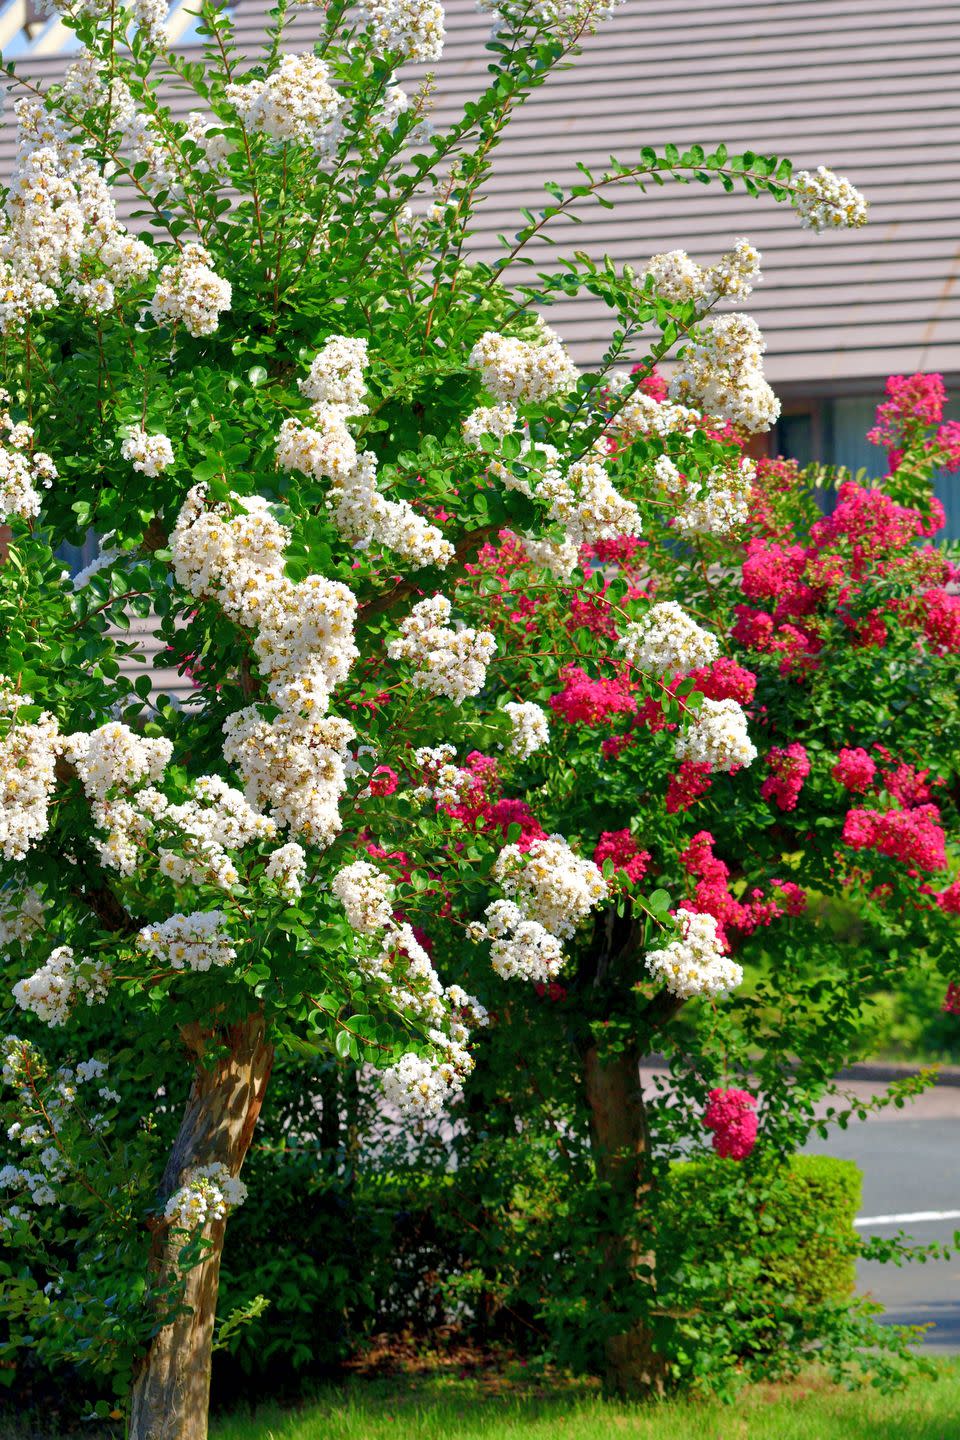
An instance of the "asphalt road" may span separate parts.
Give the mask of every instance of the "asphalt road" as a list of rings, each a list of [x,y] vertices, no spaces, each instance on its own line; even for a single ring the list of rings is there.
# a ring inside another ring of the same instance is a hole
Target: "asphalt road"
[[[881,1223],[860,1224],[861,1233],[891,1238],[902,1230],[918,1243],[951,1242],[960,1225],[960,1216],[943,1213],[960,1211],[960,1089],[940,1088],[897,1113],[888,1112],[831,1134],[829,1140],[812,1140],[808,1150],[854,1160],[864,1172],[861,1220],[879,1217]],[[931,1324],[923,1346],[937,1354],[960,1353],[960,1255],[950,1260],[898,1266],[870,1262],[859,1265],[858,1286],[886,1306],[885,1320],[898,1323]],[[891,1219],[920,1214],[943,1218]],[[851,1086],[867,1094],[870,1086]]]

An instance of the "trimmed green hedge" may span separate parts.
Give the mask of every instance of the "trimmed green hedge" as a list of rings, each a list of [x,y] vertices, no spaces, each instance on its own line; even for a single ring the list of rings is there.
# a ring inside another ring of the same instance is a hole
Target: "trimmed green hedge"
[[[824,1156],[796,1155],[785,1164],[754,1169],[741,1162],[713,1157],[672,1164],[660,1207],[658,1251],[661,1281],[675,1292],[678,1313],[687,1317],[683,1325],[693,1333],[699,1327],[726,1330],[729,1358],[766,1354],[815,1339],[822,1320],[843,1310],[854,1289],[858,1236],[853,1224],[861,1202],[861,1172],[855,1163]]]

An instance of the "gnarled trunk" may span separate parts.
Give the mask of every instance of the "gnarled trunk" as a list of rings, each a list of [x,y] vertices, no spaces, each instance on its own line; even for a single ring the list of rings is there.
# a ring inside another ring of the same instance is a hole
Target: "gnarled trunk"
[[[585,1088],[590,1117],[592,1147],[597,1175],[607,1188],[607,1223],[600,1241],[609,1301],[614,1314],[639,1283],[654,1286],[654,1260],[636,1238],[635,1212],[651,1188],[648,1172],[649,1134],[639,1074],[639,1055],[633,1046],[601,1054],[593,1044],[583,1054]],[[652,1333],[645,1323],[628,1321],[627,1328],[608,1337],[606,1352],[606,1385],[611,1392],[627,1396],[660,1395],[665,1391],[667,1372],[665,1359],[654,1351]]]
[[[135,1376],[132,1393],[129,1440],[206,1440],[213,1336],[225,1220],[211,1222],[203,1232],[209,1244],[202,1261],[187,1272],[182,1312],[158,1330]],[[229,1052],[211,1068],[198,1062],[184,1116],[160,1185],[161,1206],[183,1184],[190,1169],[220,1161],[236,1176],[248,1151],[264,1097],[272,1060],[272,1047],[266,1043],[263,1016],[256,1015],[216,1036]],[[157,1228],[151,1260],[152,1271],[162,1281],[177,1279],[182,1239],[172,1236],[167,1225]],[[184,1035],[201,1062],[207,1038],[197,1026]]]

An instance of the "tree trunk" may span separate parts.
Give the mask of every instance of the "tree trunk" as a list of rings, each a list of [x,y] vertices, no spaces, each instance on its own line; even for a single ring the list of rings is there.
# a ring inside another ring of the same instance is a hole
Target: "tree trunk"
[[[595,1044],[584,1051],[584,1080],[590,1119],[592,1146],[597,1175],[606,1188],[606,1227],[600,1241],[611,1313],[630,1308],[629,1301],[638,1285],[654,1286],[654,1260],[636,1238],[636,1211],[651,1186],[648,1172],[649,1134],[639,1075],[639,1054],[634,1046],[601,1055]],[[662,1395],[666,1387],[667,1369],[665,1359],[654,1351],[652,1331],[647,1324],[629,1319],[625,1330],[609,1335],[606,1347],[606,1385],[612,1392],[626,1396]]]
[[[225,1220],[208,1223],[203,1233],[208,1245],[201,1262],[187,1271],[182,1311],[158,1330],[136,1373],[132,1389],[129,1440],[206,1440],[213,1338]],[[195,1026],[184,1032],[186,1042],[199,1058],[185,1112],[162,1179],[159,1197],[161,1207],[184,1182],[189,1169],[221,1161],[236,1176],[249,1148],[266,1089],[272,1061],[272,1047],[266,1043],[263,1016],[255,1015],[218,1036],[229,1052],[209,1068],[202,1065],[203,1051],[212,1038]],[[156,1230],[150,1268],[160,1283],[183,1281],[177,1264],[184,1237],[173,1237],[168,1226],[161,1223]]]

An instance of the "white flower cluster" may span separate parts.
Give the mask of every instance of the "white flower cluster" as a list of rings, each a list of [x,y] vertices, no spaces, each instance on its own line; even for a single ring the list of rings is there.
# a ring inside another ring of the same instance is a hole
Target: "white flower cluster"
[[[31,1012],[49,1026],[56,1027],[64,1024],[78,995],[84,995],[88,1004],[101,1003],[106,999],[109,970],[105,965],[84,959],[75,960],[73,950],[68,946],[60,946],[53,951],[43,966],[32,975],[21,980],[13,986],[12,994],[20,1008]]]
[[[462,1089],[463,1081],[474,1065],[467,1047],[471,1027],[487,1024],[487,1012],[481,1004],[456,985],[444,989],[426,951],[416,938],[410,925],[395,921],[390,901],[392,888],[388,877],[366,862],[355,862],[338,873],[331,887],[345,909],[350,925],[360,935],[380,941],[376,948],[365,946],[358,957],[359,968],[368,979],[382,984],[391,1002],[402,1013],[425,1026],[431,1052],[424,1056],[409,1053],[382,1074],[384,1095],[403,1115],[420,1119],[439,1112],[452,1095]]]
[[[30,426],[22,422],[14,423],[7,409],[10,398],[6,391],[0,389],[0,523],[7,523],[14,517],[29,520],[39,515],[41,499],[40,490],[51,486],[57,475],[57,470],[50,456],[44,452],[31,450],[34,432]]]
[[[155,782],[161,779],[171,758],[173,747],[169,739],[142,737],[122,722],[113,721],[90,733],[76,732],[65,738],[63,755],[76,769],[87,797],[93,802],[104,801],[115,787],[129,789],[148,779]]]
[[[14,718],[13,722],[0,737],[0,848],[6,860],[23,860],[32,844],[47,832],[49,801],[55,787],[55,764],[63,744],[56,718],[44,711],[36,720],[27,724],[17,724],[15,718],[18,710],[33,703],[29,694],[17,695],[8,680],[0,676],[0,715]]]
[[[709,663],[718,657],[719,649],[716,638],[693,621],[675,601],[664,601],[654,605],[637,621],[626,626],[618,643],[632,666],[659,676],[689,671]]]
[[[454,763],[456,752],[454,745],[442,744],[437,747],[418,747],[413,754],[413,764],[421,773],[421,783],[411,791],[411,798],[420,804],[432,798],[439,805],[456,805],[469,789],[474,778],[470,772],[460,768]]]
[[[496,640],[491,632],[468,627],[458,630],[449,627],[451,604],[443,595],[437,594],[417,603],[400,625],[400,635],[389,642],[387,648],[389,658],[409,661],[416,666],[412,679],[414,686],[448,698],[458,705],[465,699],[480,692],[486,680],[486,669],[496,650]]]
[[[561,486],[551,498],[550,518],[563,525],[567,533],[568,543],[577,546],[624,535],[638,536],[642,529],[641,517],[636,505],[620,494],[613,485],[605,466],[599,458],[593,456],[574,462],[568,469]],[[542,497],[546,491],[542,486],[537,493]]]
[[[207,249],[195,242],[185,246],[176,260],[161,270],[151,304],[151,313],[160,326],[182,323],[190,335],[196,337],[212,333],[218,329],[221,312],[229,310],[232,300],[232,288],[230,282],[217,275],[212,266],[212,257]]]
[[[253,841],[274,838],[277,828],[274,821],[253,808],[242,793],[216,776],[201,776],[194,784],[194,798],[180,804],[172,804],[154,792],[136,797],[142,809],[148,807],[160,833],[159,870],[176,884],[205,883],[229,890],[239,883],[239,874],[227,851],[240,849]],[[176,849],[165,848],[163,841],[176,843]]]
[[[122,458],[133,463],[133,469],[152,478],[160,475],[174,463],[174,454],[170,439],[163,433],[148,433],[141,427],[133,427],[122,441],[121,450]]]
[[[445,35],[444,12],[439,0],[363,0],[359,8],[371,28],[378,52],[398,52],[404,59],[417,63],[432,62],[441,58]]]
[[[722,952],[717,935],[717,925],[713,916],[678,908],[676,917],[680,930],[679,936],[662,948],[648,952],[645,958],[646,967],[652,976],[663,981],[668,991],[679,999],[687,999],[700,995],[715,996],[737,987],[742,982],[742,967]]]
[[[358,454],[346,420],[366,413],[364,369],[367,363],[367,341],[332,335],[312,362],[309,376],[299,384],[303,394],[312,401],[310,426],[290,418],[283,423],[278,439],[277,458],[283,468],[297,470],[332,482],[329,504],[334,525],[359,549],[374,543],[386,546],[416,566],[448,565],[455,552],[438,527],[425,520],[406,500],[390,500],[377,489],[377,457],[371,450]]]
[[[188,969],[199,972],[207,971],[213,966],[227,966],[236,959],[236,952],[224,927],[226,917],[221,910],[184,914],[177,913],[158,925],[144,927],[137,936],[136,943],[139,949],[156,959],[165,961],[175,970]]]
[[[190,490],[170,540],[175,577],[193,596],[215,596],[231,620],[255,630],[254,649],[262,671],[270,677],[268,694],[281,713],[272,723],[265,721],[256,706],[248,706],[225,721],[224,757],[242,771],[248,801],[317,844],[328,845],[340,830],[338,805],[346,784],[344,767],[355,732],[347,721],[325,715],[333,689],[345,678],[357,654],[353,638],[357,601],[347,586],[313,574],[297,585],[282,574],[283,553],[291,533],[272,518],[264,501],[247,499],[243,513],[233,516],[225,505],[206,510],[202,485]]]
[[[228,139],[219,128],[219,122],[200,111],[189,111],[186,117],[185,137],[203,151],[204,158],[195,165],[201,171],[209,171],[217,169],[226,159],[230,153],[231,145]]]
[[[366,339],[332,335],[313,359],[308,376],[298,382],[298,387],[303,395],[313,402],[343,408],[344,415],[359,415],[367,412],[364,398],[366,391],[364,372],[368,362],[368,345]]]
[[[294,712],[283,713],[270,723],[263,719],[254,705],[229,716],[224,726],[224,758],[237,766],[244,778],[247,796],[257,809],[268,809],[279,825],[287,826],[313,845],[328,847],[340,832],[339,802],[346,787],[346,766],[355,731],[347,721],[337,717],[319,715],[313,719]]]
[[[763,375],[762,360],[765,344],[757,323],[749,316],[735,313],[708,319],[683,349],[678,367],[670,383],[670,398],[697,406],[705,415],[728,420],[751,433],[769,430],[780,414],[779,402]]]
[[[495,973],[506,979],[519,978],[541,983],[555,977],[565,960],[561,940],[572,936],[580,922],[608,895],[608,886],[597,865],[576,855],[561,835],[555,835],[534,841],[525,854],[515,845],[508,845],[500,851],[493,873],[507,897],[490,903],[482,920],[468,927],[471,940],[491,939],[491,963]]]
[[[120,75],[111,72],[107,62],[89,50],[81,48],[78,56],[66,69],[59,95],[79,122],[89,109],[98,109],[105,115],[109,113],[110,129],[122,133],[122,148],[129,157],[132,165],[145,165],[147,178],[155,187],[163,186],[180,193],[177,171],[177,157],[151,116],[138,112],[132,93]]]
[[[511,4],[509,0],[480,0],[480,9],[509,14],[515,24],[518,18],[526,24],[558,29],[560,33],[571,32],[578,38],[588,33],[593,33],[599,23],[608,18],[623,0],[526,0],[521,4]],[[496,21],[493,34],[497,33]]]
[[[114,288],[144,279],[156,262],[151,247],[129,235],[117,220],[110,186],[94,160],[72,141],[65,127],[38,100],[24,98],[15,107],[18,124],[17,156],[0,219],[0,334],[21,329],[32,313],[57,307],[61,291],[73,284],[100,283],[100,309],[113,306]]]
[[[302,882],[306,869],[306,852],[297,842],[289,842],[272,851],[265,869],[265,877],[274,882],[282,893],[291,899],[298,899],[302,893]]]
[[[163,49],[167,44],[168,38],[167,34],[168,0],[132,0],[132,15],[138,31],[148,45],[156,49]]]
[[[678,760],[710,765],[713,770],[730,771],[750,765],[758,753],[749,736],[746,716],[741,706],[733,699],[715,700],[705,697],[686,730],[677,736],[674,753]]]
[[[520,472],[496,459],[490,461],[490,471],[508,488],[541,501],[548,507],[548,520],[567,531],[562,542],[520,537],[529,558],[561,579],[568,579],[577,567],[581,545],[626,534],[639,535],[643,526],[638,508],[615,489],[604,464],[606,450],[602,443],[563,472],[557,448],[545,442],[533,442],[524,437],[517,462]],[[478,416],[490,417],[509,407],[500,406],[472,412],[464,426],[464,438],[474,448],[478,447],[480,434],[498,432],[484,429],[487,419],[474,420]]]
[[[799,215],[802,227],[818,231],[831,228],[857,228],[866,224],[868,207],[865,198],[846,178],[821,165],[814,171],[800,171],[794,176],[791,203]]]
[[[544,983],[555,978],[563,965],[565,957],[561,941],[538,921],[525,916],[519,905],[509,900],[499,900],[491,903],[486,909],[483,922],[471,925],[469,933],[474,940],[490,939],[491,943],[490,957],[493,970],[501,978],[506,980],[518,978],[536,983]]]
[[[330,82],[330,69],[323,60],[311,54],[285,55],[278,68],[264,80],[249,80],[242,84],[227,84],[224,93],[225,99],[233,106],[244,125],[283,142],[293,141],[310,147],[320,154],[330,155],[342,137],[342,120],[346,105],[344,98]]]
[[[750,457],[738,457],[733,464],[713,470],[706,476],[680,478],[679,473],[666,456],[661,456],[654,467],[657,477],[664,481],[669,493],[683,497],[673,523],[681,534],[712,534],[723,537],[731,536],[748,521],[750,489],[756,477],[756,463]],[[667,466],[674,472],[668,476]]]
[[[485,434],[501,439],[512,432],[516,426],[518,418],[516,409],[508,403],[500,403],[493,406],[476,408],[462,421],[462,431],[465,442],[472,448],[476,449],[480,447],[480,439]]]
[[[38,891],[32,887],[11,887],[0,890],[0,957],[16,946],[23,951],[36,932],[42,929],[46,907]]]
[[[527,758],[535,752],[549,744],[550,735],[548,717],[542,708],[534,702],[507,702],[504,707],[511,720],[512,734],[509,746],[510,753],[522,759]]]
[[[78,1087],[105,1076],[108,1066],[97,1059],[82,1061],[73,1069],[62,1066],[50,1077],[40,1055],[30,1043],[8,1034],[0,1045],[3,1081],[12,1086],[27,1121],[15,1120],[7,1129],[8,1142],[19,1145],[29,1158],[28,1164],[3,1166],[0,1170],[0,1189],[20,1191],[20,1197],[38,1205],[55,1204],[60,1198],[56,1186],[69,1177],[69,1166],[57,1140],[72,1107],[79,1100]],[[29,1217],[19,1205],[9,1205],[0,1219],[0,1230],[9,1229],[14,1222]],[[88,1111],[84,1116],[84,1126],[95,1133],[103,1128],[103,1114]],[[121,1097],[113,1090],[101,1085],[97,1093],[99,1098],[109,1104],[119,1102]],[[42,1092],[44,1112],[43,1120],[36,1120],[38,1095]]]
[[[390,926],[393,918],[392,896],[393,886],[389,876],[368,862],[356,861],[337,872],[331,883],[331,890],[345,910],[349,924],[355,930],[363,934],[371,935]]]
[[[618,372],[611,377],[607,388],[609,396],[617,408],[607,425],[608,433],[626,445],[638,438],[649,437],[665,438],[676,433],[685,433],[696,428],[702,422],[699,413],[687,406],[665,401],[660,403],[639,389],[633,390],[624,401],[619,398],[634,382],[627,372]]]
[[[167,1200],[164,1212],[165,1219],[177,1228],[191,1231],[212,1221],[225,1219],[230,1211],[243,1204],[248,1195],[247,1186],[220,1161],[208,1165],[191,1167],[186,1173],[184,1183]]]
[[[580,563],[580,551],[575,542],[569,539],[557,542],[521,536],[522,545],[530,562],[546,570],[560,581],[570,580]]]
[[[655,294],[670,303],[694,302],[698,309],[705,310],[721,299],[740,301],[746,299],[760,280],[760,254],[746,238],[739,238],[731,251],[725,253],[713,267],[703,268],[681,249],[652,256],[646,268],[646,274],[652,277]]]
[[[560,339],[549,327],[542,325],[539,340],[532,342],[505,336],[495,331],[486,331],[473,347],[468,363],[480,370],[483,386],[500,402],[541,403],[555,395],[566,394],[575,388],[579,377],[577,370],[567,354]]]
[[[516,901],[527,916],[537,920],[559,938],[570,938],[592,909],[608,896],[608,886],[602,874],[594,862],[577,856],[562,836],[556,834],[544,839],[534,840],[525,854],[515,844],[504,847],[497,858],[493,873],[508,898]]]

